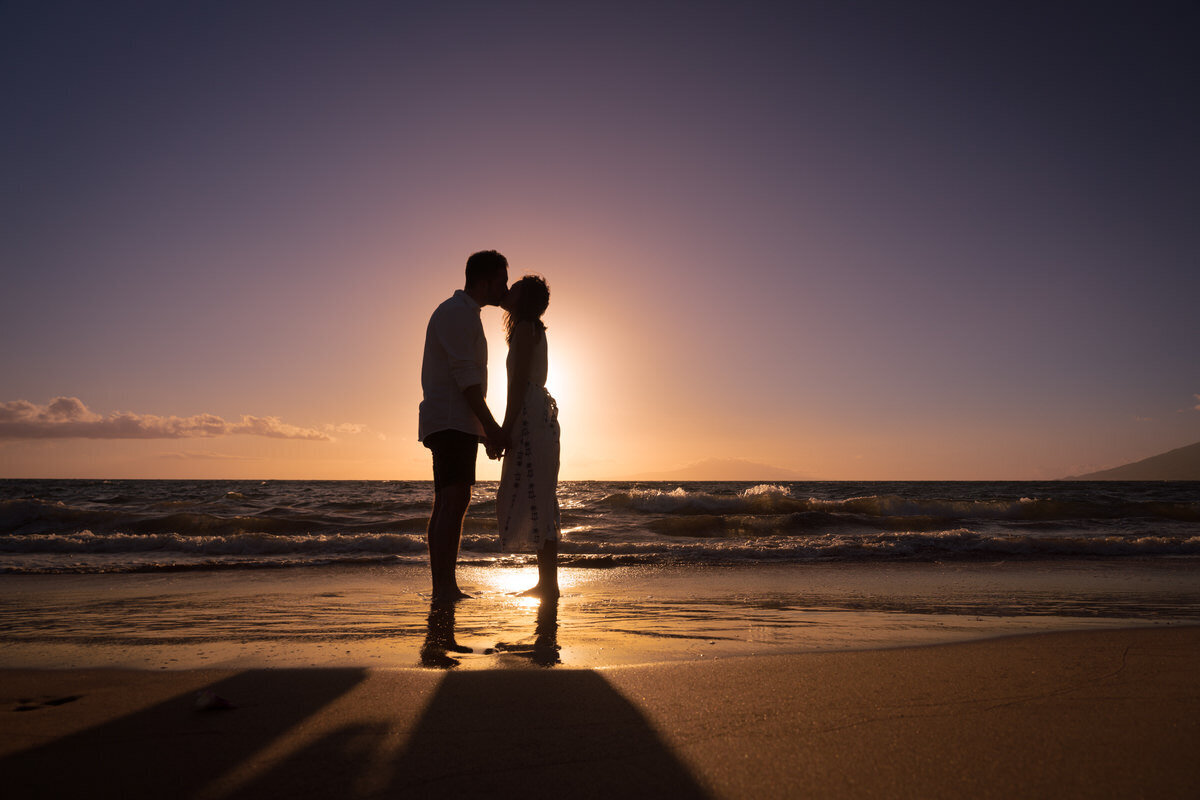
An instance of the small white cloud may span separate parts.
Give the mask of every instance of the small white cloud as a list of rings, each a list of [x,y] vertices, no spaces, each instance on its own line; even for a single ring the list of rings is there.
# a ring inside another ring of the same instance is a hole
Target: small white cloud
[[[182,460],[186,461],[199,460],[244,461],[258,461],[263,460],[261,457],[236,455],[219,453],[211,451],[191,451],[189,452],[174,452],[161,454],[158,458],[169,460]]]
[[[265,417],[243,416],[241,422],[236,424],[227,423],[228,433],[253,435],[274,438],[317,440],[328,441],[331,437],[319,431],[302,428],[283,422],[278,417]]]
[[[323,430],[335,434],[349,434],[353,435],[367,432],[368,428],[366,425],[354,423],[342,423],[337,425],[331,424],[327,424],[323,426]]]
[[[167,439],[208,438],[238,434],[302,440],[328,441],[332,438],[325,433],[288,424],[275,417],[242,416],[240,423],[228,422],[216,415],[202,414],[186,417],[148,415],[120,412],[104,417],[89,410],[83,402],[73,397],[59,397],[42,407],[24,400],[0,402],[0,439],[86,438],[91,439]]]

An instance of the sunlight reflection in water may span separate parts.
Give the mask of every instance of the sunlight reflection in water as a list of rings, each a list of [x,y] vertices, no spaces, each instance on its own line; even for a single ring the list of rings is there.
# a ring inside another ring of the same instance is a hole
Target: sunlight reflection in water
[[[457,659],[463,669],[506,667],[518,652],[560,653],[563,666],[605,666],[668,660],[929,643],[1009,633],[1121,625],[1195,622],[1199,607],[1193,569],[1188,565],[1111,566],[1088,562],[1068,569],[1061,565],[839,565],[757,569],[563,568],[558,573],[564,596],[549,609],[539,599],[516,595],[538,582],[533,563],[462,567],[458,581],[473,598],[454,605],[445,636],[473,650]],[[0,582],[0,666],[66,666],[197,667],[218,665],[415,667],[431,626],[427,568],[396,566],[341,569],[260,570],[133,575],[31,576]]]
[[[534,564],[521,567],[510,567],[473,570],[469,568],[462,570],[464,578],[473,583],[476,591],[490,594],[495,593],[510,595],[517,595],[535,586],[538,581],[538,571]],[[559,570],[558,578],[560,589],[564,593],[577,586],[579,576],[576,570]],[[514,597],[521,605],[536,607],[540,601],[535,597]]]

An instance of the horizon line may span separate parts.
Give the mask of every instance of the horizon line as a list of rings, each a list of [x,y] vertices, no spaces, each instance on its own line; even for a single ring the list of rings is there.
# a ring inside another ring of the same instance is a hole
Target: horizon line
[[[1083,478],[1075,475],[1052,478],[756,478],[622,478],[616,477],[594,478],[561,478],[560,483],[603,482],[648,483],[742,483],[765,484],[798,483],[1028,483],[1063,482],[1100,482],[1129,483],[1200,482],[1193,479],[1133,479]],[[88,481],[255,482],[324,482],[433,483],[432,478],[307,478],[282,477],[193,477],[189,478],[165,477],[74,476],[70,477],[24,476],[20,477],[0,476],[0,481]],[[499,479],[477,479],[476,484],[498,483]]]

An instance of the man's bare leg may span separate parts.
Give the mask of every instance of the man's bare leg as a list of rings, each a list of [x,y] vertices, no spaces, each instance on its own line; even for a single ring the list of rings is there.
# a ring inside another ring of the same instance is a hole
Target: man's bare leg
[[[455,573],[464,517],[470,502],[471,488],[469,484],[455,484],[435,490],[435,500],[427,535],[432,581],[433,599],[454,600],[470,597],[458,588]]]

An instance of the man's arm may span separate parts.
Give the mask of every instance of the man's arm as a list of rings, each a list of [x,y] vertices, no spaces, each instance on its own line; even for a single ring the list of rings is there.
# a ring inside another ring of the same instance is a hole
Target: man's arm
[[[483,377],[479,361],[484,358],[477,345],[483,338],[482,328],[478,317],[460,309],[452,310],[437,321],[434,332],[447,357],[452,378],[459,387],[470,408],[484,429],[490,456],[493,449],[503,450],[504,445],[502,433],[485,401],[481,382]]]
[[[481,386],[477,384],[463,389],[463,394],[472,410],[483,426],[485,431],[489,453],[493,449],[503,450],[506,445],[501,428],[496,422],[485,401]]]

